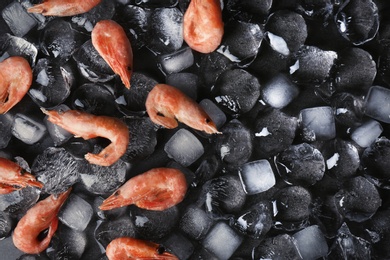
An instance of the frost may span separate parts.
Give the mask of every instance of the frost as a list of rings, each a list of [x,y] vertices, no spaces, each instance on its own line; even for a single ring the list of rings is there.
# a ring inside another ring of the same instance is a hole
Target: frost
[[[337,161],[338,163],[339,157],[340,157],[338,153],[335,153],[333,156],[326,161],[327,167],[329,169],[334,168],[332,167],[337,166]]]
[[[268,131],[267,127],[264,127],[260,132],[256,133],[255,134],[256,137],[262,137],[267,136],[272,134],[272,133]]]

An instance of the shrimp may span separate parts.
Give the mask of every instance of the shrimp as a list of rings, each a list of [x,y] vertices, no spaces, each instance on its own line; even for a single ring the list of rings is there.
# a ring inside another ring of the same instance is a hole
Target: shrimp
[[[176,256],[168,252],[164,252],[162,247],[155,243],[148,241],[133,238],[129,237],[121,237],[113,240],[109,243],[106,249],[106,255],[109,260],[114,260],[137,259],[145,259],[168,260],[179,260]]]
[[[177,204],[183,200],[187,190],[187,184],[185,176],[180,170],[172,168],[154,168],[130,179],[109,197],[105,200],[99,208],[102,210],[109,210],[133,204],[141,208],[151,210],[164,210]]]
[[[102,20],[97,23],[92,31],[91,35],[92,39],[92,43],[95,48],[102,57],[108,64],[115,73],[119,75],[122,81],[126,88],[130,89],[130,79],[132,74],[133,66],[133,56],[132,47],[130,42],[123,28],[119,24],[114,21],[110,20]]]
[[[224,25],[222,19],[222,12],[219,0],[191,0],[190,4],[183,17],[183,36],[186,43],[193,49],[202,53],[210,53],[217,49],[221,42],[224,34]]]
[[[207,114],[200,105],[187,96],[179,90],[169,85],[163,84],[157,84],[149,93],[145,104],[147,112],[151,120],[156,124],[158,124],[170,129],[174,128],[178,126],[177,120],[195,129],[203,131],[210,134],[219,133],[215,125]]]
[[[65,192],[58,195],[52,195],[43,200],[40,201],[27,211],[27,212],[19,221],[13,233],[12,237],[14,245],[20,250],[29,254],[38,254],[47,248],[58,226],[58,220],[57,215],[61,207],[71,192],[71,188]],[[49,229],[46,236],[42,241],[38,237],[41,232],[48,228]]]
[[[89,11],[96,6],[102,1],[100,0],[81,0],[83,1],[77,0],[44,0],[43,3],[35,5],[27,9],[27,12],[32,13],[39,13],[45,16],[71,16],[84,13]]]
[[[92,138],[101,137],[109,139],[112,142],[98,154],[86,153],[85,158],[89,163],[104,166],[110,166],[120,159],[121,156],[125,154],[129,143],[129,131],[127,125],[119,119],[106,116],[97,116],[85,112],[74,110],[63,111],[47,110],[42,108],[43,113],[47,114],[49,121],[63,128],[69,132],[77,136],[87,140]]]
[[[6,113],[20,101],[25,95],[28,91],[32,83],[33,76],[31,68],[27,60],[22,57],[14,56],[8,58],[0,63],[0,114]]]
[[[35,177],[29,173],[28,173],[21,167],[16,163],[4,158],[0,158],[0,194],[6,194],[14,191],[18,189],[13,186],[18,186],[23,188],[28,186],[32,186],[42,188],[43,186],[42,182],[37,181]]]

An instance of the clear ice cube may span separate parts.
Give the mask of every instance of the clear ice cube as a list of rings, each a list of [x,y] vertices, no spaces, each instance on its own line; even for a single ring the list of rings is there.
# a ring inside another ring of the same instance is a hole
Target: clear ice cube
[[[193,163],[202,156],[204,152],[204,148],[202,144],[196,136],[189,131],[185,129],[180,129],[173,135],[165,145],[164,149],[168,156],[173,159],[177,162],[186,167]]]
[[[390,123],[390,89],[384,87],[378,86],[372,86],[369,90],[369,91],[366,98],[365,107],[365,114],[379,121],[387,123]]]
[[[59,220],[69,227],[77,231],[84,231],[92,218],[93,212],[92,206],[86,201],[82,198],[74,194],[71,194],[65,203],[62,207],[58,215]]]
[[[242,183],[245,192],[249,195],[251,195],[263,192],[271,188],[275,185],[276,181],[275,176],[272,169],[270,164],[267,160],[263,159],[264,160],[259,160],[243,164],[239,173],[240,179]]]
[[[2,14],[1,12],[2,17],[9,27],[12,32],[15,36],[22,37],[25,35],[33,28],[38,24],[36,20],[31,15],[27,13],[26,9],[17,1],[13,2],[3,9]]]
[[[274,77],[263,86],[262,91],[262,100],[272,107],[277,108],[282,108],[288,105],[294,98],[298,96],[299,92],[299,88],[287,77],[281,74]]]
[[[243,240],[243,238],[232,229],[229,225],[224,222],[217,222],[211,229],[202,242],[204,248],[212,253],[221,260],[226,260],[230,258],[238,247],[239,247]]]
[[[21,56],[25,58],[29,61],[31,65],[35,64],[36,59],[38,54],[38,50],[36,46],[23,38],[15,36],[13,36],[7,33],[0,37],[0,54],[4,52],[6,53],[10,56]],[[1,57],[0,60],[2,60]]]
[[[360,146],[364,148],[368,147],[380,136],[383,131],[383,128],[380,123],[374,120],[369,120],[364,123],[355,129],[351,134],[350,138]]]
[[[15,115],[14,122],[12,129],[12,135],[14,136],[23,142],[30,145],[36,143],[43,138],[43,136],[47,133],[47,129],[45,125],[41,121],[31,117],[30,116],[19,113]]]
[[[165,239],[161,244],[165,247],[176,256],[180,259],[189,259],[194,250],[194,245],[185,237],[179,233],[173,233]]]
[[[205,111],[210,117],[217,127],[217,129],[218,129],[224,125],[227,119],[226,115],[225,114],[214,102],[209,99],[203,99],[199,104]]]
[[[301,255],[303,260],[314,260],[326,256],[328,252],[328,245],[324,236],[324,235],[317,225],[314,225],[307,227],[300,231],[294,234],[293,237],[296,241],[296,245]]]
[[[301,126],[303,134],[303,139],[306,141],[313,141],[328,140],[333,139],[336,135],[335,121],[334,117],[334,113],[332,108],[328,106],[324,106],[320,107],[316,107],[308,108],[301,110],[300,115]]]
[[[185,47],[173,53],[162,55],[158,57],[158,64],[157,64],[161,71],[166,74],[176,73],[184,70],[190,67],[194,64],[194,56],[192,51],[190,47]]]

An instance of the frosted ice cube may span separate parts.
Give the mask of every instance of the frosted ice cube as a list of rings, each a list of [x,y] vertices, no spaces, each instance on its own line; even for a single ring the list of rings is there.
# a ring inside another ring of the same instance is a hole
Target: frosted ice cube
[[[379,121],[385,122],[386,123],[390,123],[390,89],[384,87],[378,86],[372,86],[369,90],[369,91],[366,98],[365,107],[365,114]]]
[[[273,171],[270,164],[267,160],[263,159],[243,164],[239,173],[240,179],[242,183],[245,192],[250,195],[260,193],[265,191],[269,189],[275,185],[276,181]]]
[[[158,60],[158,64],[157,64],[163,73],[167,74],[176,73],[188,68],[193,65],[194,61],[194,57],[191,48],[187,47],[185,47],[173,53],[168,54],[159,56]]]
[[[68,140],[74,135],[72,134],[56,124],[52,123],[48,120],[48,116],[44,117],[44,122],[46,126],[50,136],[51,137],[53,141],[55,146],[58,146],[64,143]],[[67,105],[61,105],[57,107],[61,109],[61,111],[66,111],[70,109]]]
[[[165,145],[164,150],[168,156],[183,166],[187,167],[193,163],[202,156],[204,152],[204,148],[202,144],[192,133],[185,129],[180,129],[175,133]]]
[[[296,241],[297,248],[301,255],[303,260],[314,260],[326,256],[328,252],[328,246],[324,235],[317,225],[312,225],[294,234],[293,237]]]
[[[4,8],[1,14],[4,20],[14,35],[17,36],[21,37],[25,35],[33,28],[37,25],[37,21],[29,14],[28,14],[26,10],[19,2],[15,1],[13,1],[13,2]]]
[[[194,250],[194,246],[187,238],[182,235],[178,233],[173,233],[162,242],[163,246],[169,249],[170,253],[171,252],[180,259],[189,259]]]
[[[0,115],[0,134],[1,132],[0,139],[0,149],[5,148],[8,144],[12,136],[11,133],[12,125],[13,121],[13,117],[8,113]]]
[[[357,143],[360,146],[364,148],[369,147],[381,134],[383,130],[383,129],[380,123],[374,120],[369,120],[361,125],[353,131],[351,135],[351,139]]]
[[[66,225],[74,230],[79,231],[84,231],[91,219],[93,214],[93,210],[91,205],[83,199],[75,194],[71,194],[65,203],[62,207],[58,215],[60,221]]]
[[[14,122],[12,129],[12,134],[17,138],[23,142],[30,145],[35,143],[42,139],[42,137],[46,134],[47,130],[45,125],[41,122],[33,118],[23,114],[19,113],[15,115]]]
[[[204,238],[211,226],[213,221],[204,210],[195,206],[189,206],[182,215],[179,226],[182,231],[187,235],[192,238],[198,240]]]
[[[288,105],[299,93],[299,88],[289,79],[283,75],[279,74],[264,85],[262,89],[262,98],[266,103],[275,108],[282,108]]]
[[[227,119],[225,114],[214,102],[209,99],[204,99],[199,103],[200,105],[210,117],[217,127],[217,129],[218,129],[224,125]]]
[[[197,100],[198,85],[198,77],[197,75],[192,73],[181,72],[179,73],[173,73],[166,76],[166,84],[173,86],[179,89],[183,92],[188,96],[195,100]]]
[[[212,253],[221,260],[226,260],[230,258],[238,247],[239,247],[243,240],[243,238],[238,234],[227,224],[223,222],[218,222],[212,227],[210,231],[202,242],[205,249]]]
[[[334,116],[333,109],[328,106],[318,107],[308,108],[301,110],[300,115],[301,126],[303,133],[303,139],[306,141],[324,140],[328,140],[333,139],[336,135],[335,121]]]

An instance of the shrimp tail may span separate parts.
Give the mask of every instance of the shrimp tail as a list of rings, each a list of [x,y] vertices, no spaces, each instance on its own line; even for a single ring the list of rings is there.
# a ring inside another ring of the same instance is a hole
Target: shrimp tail
[[[36,13],[43,14],[47,12],[46,7],[47,6],[43,3],[39,4],[38,4],[27,9],[27,12],[30,13]]]
[[[99,207],[100,210],[109,210],[125,206],[126,206],[132,203],[126,203],[129,201],[126,201],[123,197],[119,195],[115,192],[114,194],[110,196],[105,200],[103,202]]]

